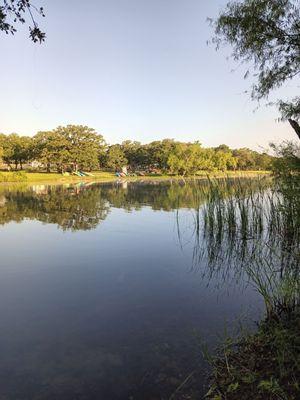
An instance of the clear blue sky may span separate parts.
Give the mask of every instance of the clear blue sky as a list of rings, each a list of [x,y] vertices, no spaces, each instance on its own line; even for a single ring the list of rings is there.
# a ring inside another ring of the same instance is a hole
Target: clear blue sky
[[[243,92],[249,87],[250,82],[242,79],[246,68],[236,66],[225,58],[229,50],[216,51],[206,43],[212,33],[205,18],[216,16],[226,0],[94,0],[44,1],[36,0],[35,4],[44,6],[47,18],[39,20],[42,28],[47,34],[47,41],[41,45],[30,43],[27,28],[20,27],[16,35],[12,38],[1,33],[0,40],[1,61],[0,66],[1,81],[0,104],[0,132],[33,135],[38,131],[52,129],[59,125],[71,124],[83,124],[95,128],[110,143],[131,139],[147,142],[167,137],[189,141],[199,140],[205,147],[225,143],[233,147],[266,147],[271,140],[291,139],[295,137],[288,124],[276,122],[277,110],[263,107],[254,113],[255,106]],[[283,90],[287,94],[293,94],[293,84]]]

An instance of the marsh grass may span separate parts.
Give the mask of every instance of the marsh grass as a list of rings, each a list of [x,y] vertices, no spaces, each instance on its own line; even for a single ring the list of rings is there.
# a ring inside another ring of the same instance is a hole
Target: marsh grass
[[[263,296],[268,317],[285,313],[293,312],[299,305],[299,287],[300,236],[299,183],[298,178],[294,177],[293,185],[268,178],[254,179],[209,179],[205,185],[196,181],[192,182],[194,199],[193,218],[194,222],[193,231],[194,242],[193,249],[193,269],[202,268],[202,273],[209,277],[221,274],[224,279],[234,279],[254,286],[257,291]],[[182,243],[181,231],[179,226],[178,231],[179,238]]]
[[[229,336],[222,340],[216,353],[205,352],[205,357],[212,368],[210,388],[205,398],[212,400],[268,399],[285,400],[295,400],[300,398],[300,280],[300,201],[299,176],[291,176],[284,179],[228,180],[209,180],[208,188],[194,183],[195,200],[193,233],[194,237],[193,260],[193,268],[199,268],[206,277],[211,278],[221,275],[225,279],[235,279],[247,285],[252,285],[265,301],[266,317],[259,325],[255,333],[242,334],[235,339]],[[196,200],[206,195],[206,201],[198,204]]]

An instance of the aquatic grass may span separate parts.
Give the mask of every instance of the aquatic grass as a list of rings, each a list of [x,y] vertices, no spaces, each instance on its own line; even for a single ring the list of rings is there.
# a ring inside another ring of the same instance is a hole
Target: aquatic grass
[[[262,296],[266,306],[267,318],[270,319],[283,317],[288,318],[298,310],[300,305],[300,284],[299,271],[289,268],[281,269],[279,270],[266,260],[265,260],[264,264],[253,266],[248,265],[247,272],[251,283]]]
[[[294,304],[298,304],[299,282],[300,240],[299,182],[293,182],[292,191],[282,182],[268,178],[254,179],[209,179],[205,183],[193,182],[194,209],[193,207],[194,223],[193,269],[202,269],[202,273],[210,279],[215,274],[221,274],[224,279],[242,279],[243,284],[252,284],[264,298],[268,315],[294,310]],[[179,241],[182,240],[179,226],[178,228]],[[204,264],[209,268],[203,268]]]
[[[202,224],[193,232],[202,232],[201,238],[195,238],[193,256],[194,267],[201,264],[203,273],[208,279],[221,274],[224,279],[238,279],[248,285],[252,285],[265,301],[266,319],[259,324],[257,333],[240,336],[237,340],[224,339],[215,354],[210,353],[206,359],[212,367],[211,384],[206,397],[210,400],[220,400],[224,399],[237,400],[242,398],[294,400],[300,398],[300,273],[300,201],[299,176],[292,176],[292,183],[285,180],[237,180],[233,186],[230,181],[209,180],[210,190],[204,205],[199,204],[202,214]]]

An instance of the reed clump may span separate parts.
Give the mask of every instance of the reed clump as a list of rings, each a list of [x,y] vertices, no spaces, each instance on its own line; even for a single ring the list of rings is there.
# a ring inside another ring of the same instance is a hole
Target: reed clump
[[[244,282],[253,286],[264,299],[266,313],[264,321],[259,324],[256,333],[244,336],[236,340],[228,340],[220,346],[215,356],[210,356],[209,361],[212,367],[211,385],[206,398],[212,400],[268,399],[295,400],[300,398],[300,240],[300,180],[298,175],[292,175],[287,179],[275,179],[266,185],[266,181],[241,181],[232,187],[230,182],[210,181],[211,192],[205,205],[201,207],[202,217],[197,219],[200,225],[195,227],[194,232],[202,232],[202,237],[195,239],[194,264],[206,261],[210,275],[228,272],[227,276],[242,277]]]
[[[287,185],[285,181],[273,180],[269,178],[252,180],[209,180],[209,190],[195,182],[195,199],[204,197],[197,192],[206,192],[206,201],[197,206],[195,201],[193,266],[208,265],[204,270],[204,274],[223,274],[224,277],[242,278],[243,282],[253,285],[264,298],[268,317],[283,313],[293,312],[300,302],[299,298],[300,234],[300,194],[298,177],[293,177],[293,182]]]

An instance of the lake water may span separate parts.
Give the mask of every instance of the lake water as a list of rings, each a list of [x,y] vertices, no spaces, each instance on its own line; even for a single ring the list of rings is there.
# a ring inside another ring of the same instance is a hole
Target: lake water
[[[247,325],[260,318],[263,308],[262,301],[254,289],[229,274],[225,280],[223,274],[210,274],[204,261],[195,267],[193,259],[194,241],[193,188],[173,182],[108,183],[107,184],[52,186],[14,187],[0,188],[0,244],[1,248],[0,279],[0,400],[110,400],[141,399],[145,400],[199,398],[204,394],[208,368],[201,354],[200,338],[213,346],[226,327],[230,330],[246,317]],[[180,390],[176,390],[187,377],[186,383]]]

